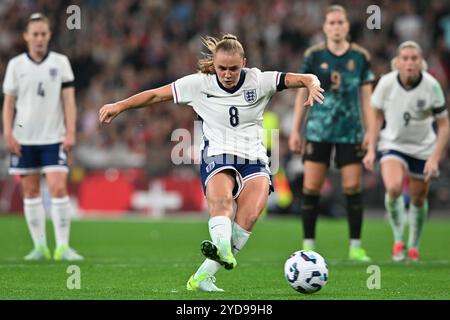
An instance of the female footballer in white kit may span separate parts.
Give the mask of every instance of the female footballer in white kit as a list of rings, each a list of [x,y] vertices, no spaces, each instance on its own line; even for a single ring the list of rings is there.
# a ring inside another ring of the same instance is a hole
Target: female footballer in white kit
[[[29,260],[51,259],[51,255],[47,245],[45,226],[45,214],[40,191],[41,173],[45,175],[51,198],[51,214],[54,227],[56,246],[53,256],[54,260],[66,260],[73,261],[84,259],[69,246],[69,241],[71,210],[67,188],[67,153],[75,144],[75,132],[76,110],[74,84],[74,77],[68,58],[61,54],[47,50],[51,35],[49,19],[42,14],[36,12],[28,19],[24,36],[29,51],[21,54],[9,60],[3,85],[5,97],[3,107],[3,127],[6,144],[11,156],[9,174],[20,175],[26,221],[35,247],[24,259]]]
[[[177,104],[191,105],[202,120],[203,140],[200,172],[210,214],[209,230],[212,241],[202,241],[201,248],[203,255],[207,258],[187,283],[187,290],[213,292],[224,291],[215,285],[214,274],[223,266],[227,269],[233,269],[236,265],[235,254],[239,252],[248,240],[254,225],[265,205],[271,188],[270,172],[265,148],[262,143],[262,132],[263,112],[271,97],[278,91],[288,88],[308,87],[309,95],[306,105],[312,105],[314,101],[322,103],[323,97],[319,80],[313,74],[301,74],[274,72],[263,72],[256,68],[245,68],[246,61],[242,45],[234,35],[224,35],[222,40],[211,37],[204,39],[205,44],[212,54],[199,61],[200,72],[183,77],[170,84],[156,89],[148,90],[116,103],[104,105],[99,112],[99,120],[103,123],[108,123],[122,112],[129,109],[149,106],[155,103],[172,100]],[[237,204],[237,210],[235,214],[233,208],[234,198]]]
[[[381,166],[381,172],[386,190],[385,205],[393,232],[394,238],[392,257],[393,261],[403,261],[406,257],[403,235],[406,217],[405,210],[405,204],[402,195],[403,180],[407,173],[410,177],[410,188],[411,202],[409,212],[409,234],[407,256],[411,261],[418,261],[420,257],[419,252],[419,242],[421,233],[428,211],[427,197],[431,178],[438,176],[438,165],[448,141],[449,131],[448,113],[443,92],[437,80],[431,75],[425,71],[426,65],[422,56],[422,51],[419,45],[412,41],[406,41],[399,45],[397,55],[392,62],[394,70],[381,78],[372,96],[372,105],[374,109],[377,124],[370,131],[370,139],[368,151],[362,162],[368,170],[373,170],[376,145],[378,140],[378,149]],[[437,127],[437,136],[434,130],[432,124],[435,120]],[[385,128],[381,127],[385,120]]]

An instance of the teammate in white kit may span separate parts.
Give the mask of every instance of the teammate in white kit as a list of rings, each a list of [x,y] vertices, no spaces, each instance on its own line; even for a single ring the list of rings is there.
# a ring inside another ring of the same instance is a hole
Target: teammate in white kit
[[[283,89],[305,87],[309,88],[309,96],[304,105],[312,105],[314,101],[322,103],[323,97],[318,78],[311,74],[302,74],[271,72],[263,72],[256,68],[245,68],[246,61],[243,47],[234,35],[225,35],[221,40],[211,37],[204,38],[204,43],[212,54],[199,61],[199,73],[189,75],[163,87],[142,92],[127,99],[111,104],[104,105],[99,112],[99,120],[103,123],[108,123],[123,111],[133,108],[146,107],[152,104],[173,99],[175,103],[186,104],[192,106],[203,122],[203,142],[200,172],[210,214],[209,230],[212,241],[202,241],[201,251],[207,258],[187,283],[187,289],[194,291],[224,291],[215,285],[214,274],[223,266],[227,269],[233,269],[236,265],[235,254],[239,252],[247,241],[254,225],[265,205],[272,186],[266,151],[262,143],[262,132],[263,112],[272,95]],[[237,200],[237,210],[234,216],[233,199]]]
[[[53,257],[56,260],[79,260],[83,258],[69,247],[69,240],[71,209],[67,188],[67,153],[75,144],[75,130],[76,110],[74,84],[74,76],[68,58],[63,55],[47,50],[51,35],[49,19],[40,13],[34,13],[28,19],[24,36],[29,52],[18,55],[9,61],[3,85],[3,91],[5,95],[3,110],[3,126],[6,145],[11,154],[9,174],[21,175],[21,184],[24,200],[24,213],[35,248],[24,258],[28,260],[50,259],[51,255],[47,245],[45,227],[45,213],[40,192],[41,173],[45,175],[51,198],[51,214],[55,231],[56,247]]]
[[[378,139],[378,150],[380,154],[381,172],[386,190],[385,205],[394,236],[393,261],[401,261],[405,259],[405,245],[403,239],[403,234],[405,222],[405,205],[402,196],[402,186],[405,175],[409,173],[411,201],[409,213],[409,235],[407,256],[411,261],[419,261],[419,242],[422,229],[428,210],[427,197],[431,178],[438,176],[438,164],[448,141],[449,129],[448,113],[443,92],[437,80],[424,70],[426,65],[422,57],[422,51],[419,45],[412,41],[406,41],[399,46],[397,56],[393,61],[394,70],[381,78],[372,96],[372,105],[375,111],[377,124],[370,132],[370,140],[368,152],[363,161],[366,168],[373,171],[376,145]],[[437,136],[432,126],[433,121],[437,122]],[[381,128],[385,120],[385,128]]]

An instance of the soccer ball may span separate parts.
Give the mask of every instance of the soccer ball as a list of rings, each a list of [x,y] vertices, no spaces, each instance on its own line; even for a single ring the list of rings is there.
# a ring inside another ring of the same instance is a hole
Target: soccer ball
[[[328,267],[323,257],[315,251],[307,250],[302,250],[293,253],[287,260],[285,263],[284,269],[285,277],[291,287],[297,291],[306,294],[317,292],[327,283],[328,277]]]

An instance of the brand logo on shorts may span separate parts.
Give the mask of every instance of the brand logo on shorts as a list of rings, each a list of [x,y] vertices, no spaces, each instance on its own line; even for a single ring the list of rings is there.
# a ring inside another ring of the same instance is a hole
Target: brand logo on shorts
[[[312,154],[314,150],[313,145],[312,143],[307,143],[305,149],[307,155],[311,155]]]
[[[11,155],[11,166],[13,167],[17,167],[18,163],[19,163],[19,159],[18,156],[14,155]]]
[[[247,102],[251,104],[255,102],[257,99],[256,89],[252,89],[250,90],[244,90],[244,97],[246,101]]]
[[[362,146],[357,144],[356,146],[355,144],[355,153],[356,157],[360,158],[364,157],[366,152],[362,147]]]
[[[63,146],[61,143],[58,156],[58,164],[61,165],[65,165],[67,162],[67,157],[66,153],[63,148]]]
[[[209,173],[212,171],[215,166],[215,162],[214,161],[210,163],[206,168],[206,172]]]

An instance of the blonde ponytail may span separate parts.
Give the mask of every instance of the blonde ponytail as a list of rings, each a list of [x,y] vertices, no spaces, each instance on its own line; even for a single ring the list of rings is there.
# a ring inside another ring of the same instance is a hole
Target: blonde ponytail
[[[207,74],[215,74],[215,71],[213,62],[214,56],[218,51],[222,50],[228,53],[236,53],[240,54],[243,59],[245,55],[244,50],[241,43],[237,39],[237,37],[231,34],[224,34],[221,41],[217,38],[209,36],[202,38],[202,42],[205,47],[211,52],[209,53],[203,53],[204,58],[199,59],[198,64],[199,72]]]

